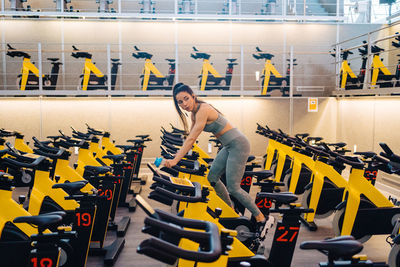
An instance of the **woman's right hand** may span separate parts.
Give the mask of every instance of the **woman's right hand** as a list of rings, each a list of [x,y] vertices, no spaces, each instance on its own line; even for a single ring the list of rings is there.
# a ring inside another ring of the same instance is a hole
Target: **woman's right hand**
[[[171,159],[173,160],[165,160],[164,165],[166,167],[171,168],[177,164],[178,163],[174,160],[176,159]]]

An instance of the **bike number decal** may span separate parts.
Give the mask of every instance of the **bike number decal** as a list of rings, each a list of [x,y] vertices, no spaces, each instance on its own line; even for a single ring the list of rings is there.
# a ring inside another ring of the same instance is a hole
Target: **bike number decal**
[[[243,177],[241,181],[241,186],[250,186],[252,181],[252,177],[250,176],[246,176],[248,177]]]
[[[31,261],[33,263],[33,267],[52,267],[53,265],[53,260],[49,258],[43,258],[39,260],[41,261],[38,261],[38,258],[32,258]]]
[[[297,236],[299,231],[299,227],[290,227],[280,226],[279,228],[278,226],[276,241],[279,242],[293,242]]]
[[[80,226],[87,227],[91,225],[92,219],[91,214],[87,213],[76,213],[77,219],[77,226]]]
[[[265,197],[264,198],[256,197],[256,204],[258,208],[263,209],[270,209],[272,206],[272,201]]]
[[[113,196],[112,195],[112,191],[111,189],[107,189],[103,191],[104,190],[100,189],[97,191],[99,192],[99,196],[106,196],[107,198],[107,200],[111,200]]]

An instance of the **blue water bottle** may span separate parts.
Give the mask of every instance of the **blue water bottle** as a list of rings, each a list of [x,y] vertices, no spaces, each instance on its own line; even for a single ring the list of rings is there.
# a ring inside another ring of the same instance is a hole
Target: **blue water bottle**
[[[164,159],[161,157],[157,157],[155,160],[154,165],[158,168],[162,163],[163,165]]]

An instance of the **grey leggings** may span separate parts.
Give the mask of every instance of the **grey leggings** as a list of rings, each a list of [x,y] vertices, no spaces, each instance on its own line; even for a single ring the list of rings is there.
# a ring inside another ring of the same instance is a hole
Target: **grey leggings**
[[[208,180],[214,188],[218,196],[229,205],[232,206],[231,199],[230,201],[229,193],[234,197],[255,216],[259,215],[261,212],[255,204],[253,199],[249,195],[249,194],[240,187],[241,180],[244,173],[245,167],[250,151],[250,145],[247,139],[238,129],[234,128],[223,134],[219,139],[223,143],[223,148],[217,155],[213,162],[208,175]],[[225,171],[226,175],[226,186],[221,182],[220,177]]]

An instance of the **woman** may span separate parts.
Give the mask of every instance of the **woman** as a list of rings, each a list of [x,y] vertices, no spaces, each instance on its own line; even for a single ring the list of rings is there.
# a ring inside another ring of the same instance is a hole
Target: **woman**
[[[173,89],[173,95],[175,107],[183,123],[186,133],[188,130],[188,125],[184,114],[181,109],[191,113],[191,117],[192,123],[190,132],[179,151],[175,155],[174,159],[166,160],[164,164],[167,167],[173,167],[187,154],[202,131],[211,132],[220,140],[223,145],[222,149],[217,155],[212,164],[207,178],[210,183],[215,189],[218,196],[225,201],[228,205],[233,206],[229,197],[229,193],[233,196],[245,207],[252,213],[257,222],[257,227],[259,234],[263,237],[266,231],[265,227],[266,219],[247,192],[240,187],[241,179],[244,173],[245,167],[250,151],[250,145],[248,140],[238,129],[233,127],[220,112],[210,105],[198,99],[189,86],[182,83],[177,83]],[[225,172],[226,174],[226,180],[227,188],[220,180],[220,176]]]

